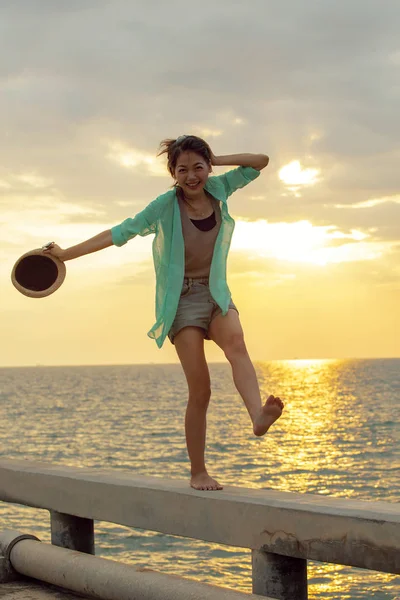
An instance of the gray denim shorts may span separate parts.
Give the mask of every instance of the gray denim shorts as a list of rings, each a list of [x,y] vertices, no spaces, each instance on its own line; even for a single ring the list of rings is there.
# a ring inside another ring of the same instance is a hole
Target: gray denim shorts
[[[174,339],[178,332],[185,327],[190,326],[196,326],[203,330],[205,339],[209,340],[208,329],[211,322],[216,316],[222,313],[220,308],[212,297],[209,288],[209,283],[208,278],[195,279],[185,278],[175,318],[170,330],[168,336],[173,345]],[[229,305],[229,308],[238,311],[232,300]]]

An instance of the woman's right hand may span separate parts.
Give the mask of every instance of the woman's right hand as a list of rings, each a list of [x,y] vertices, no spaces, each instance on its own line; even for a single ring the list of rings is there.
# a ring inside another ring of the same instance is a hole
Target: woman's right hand
[[[65,254],[66,251],[56,244],[52,243],[51,247],[45,248],[43,249],[43,253],[46,254],[50,254],[55,257],[62,261],[64,260]]]

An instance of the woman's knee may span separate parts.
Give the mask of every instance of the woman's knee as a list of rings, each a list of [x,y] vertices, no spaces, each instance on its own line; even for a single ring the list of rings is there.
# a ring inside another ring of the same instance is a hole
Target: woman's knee
[[[247,355],[247,350],[242,331],[231,335],[224,346],[224,352],[226,357],[229,361],[239,357]]]
[[[210,401],[211,395],[211,390],[210,385],[199,385],[195,386],[189,386],[189,397],[188,401],[198,407],[207,408]]]

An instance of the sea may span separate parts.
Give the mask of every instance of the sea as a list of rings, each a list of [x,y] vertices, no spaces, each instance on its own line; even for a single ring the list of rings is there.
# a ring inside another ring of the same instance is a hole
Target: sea
[[[263,399],[272,393],[286,402],[283,415],[264,438],[255,438],[243,402],[234,386],[230,366],[224,363],[210,364],[212,398],[208,414],[207,445],[207,463],[210,474],[226,485],[314,494],[326,496],[398,503],[400,499],[400,359],[331,359],[259,362],[255,364]],[[184,435],[184,416],[187,397],[186,382],[180,365],[81,366],[0,368],[0,457],[65,465],[127,471],[136,474],[189,480],[189,468]],[[245,592],[251,593],[251,556],[249,550],[214,544],[96,521],[96,553],[100,556]],[[321,600],[400,599],[400,577],[395,575],[311,561],[308,565],[309,598]],[[0,528],[11,528],[36,535],[43,541],[50,541],[49,512],[0,502]]]

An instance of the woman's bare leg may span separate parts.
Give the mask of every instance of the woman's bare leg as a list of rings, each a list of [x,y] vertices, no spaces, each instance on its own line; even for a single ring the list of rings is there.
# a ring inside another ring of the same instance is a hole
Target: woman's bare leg
[[[253,424],[254,434],[258,436],[264,435],[272,424],[280,417],[283,409],[283,402],[271,394],[263,406],[262,402],[258,382],[255,370],[246,348],[242,329],[237,311],[231,308],[225,316],[219,315],[212,320],[209,329],[209,336],[224,352],[231,365],[235,385],[245,404]]]
[[[211,394],[209,372],[204,352],[204,338],[202,330],[197,327],[184,327],[176,336],[174,340],[175,347],[186,377],[188,385],[189,395],[185,419],[186,442],[191,465],[191,486],[196,489],[205,490],[217,490],[223,488],[218,482],[209,476],[205,464],[206,416]]]

